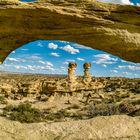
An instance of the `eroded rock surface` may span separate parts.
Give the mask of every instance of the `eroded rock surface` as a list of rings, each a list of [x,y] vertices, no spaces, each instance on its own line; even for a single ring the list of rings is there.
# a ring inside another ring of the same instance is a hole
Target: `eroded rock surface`
[[[78,121],[62,122],[55,123],[51,124],[43,123],[23,124],[22,124],[18,122],[8,120],[4,118],[0,117],[0,140],[20,140],[18,139],[25,140],[56,140],[54,139],[65,140],[106,140],[124,140],[122,139],[129,140],[139,140],[140,138],[140,123],[139,118],[134,118],[126,116],[121,115],[119,116],[101,117],[97,117],[93,119],[87,120]]]
[[[67,41],[74,42],[107,52],[133,62],[140,62],[140,7],[124,5],[103,4],[94,0],[40,0],[39,2],[29,3],[20,2],[16,0],[0,0],[0,61],[3,62],[6,57],[10,52],[19,47],[29,42],[40,39],[45,40],[62,40]]]

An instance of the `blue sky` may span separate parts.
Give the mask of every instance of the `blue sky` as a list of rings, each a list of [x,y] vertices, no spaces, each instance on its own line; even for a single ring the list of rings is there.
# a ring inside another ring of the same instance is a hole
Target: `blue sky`
[[[96,50],[77,44],[68,42],[60,41],[49,41],[37,40],[39,41],[32,42],[21,47],[13,51],[6,59],[3,64],[0,65],[0,71],[18,72],[25,73],[32,73],[53,74],[67,74],[67,69],[69,61],[70,62],[76,62],[78,65],[76,70],[76,74],[79,75],[83,75],[83,64],[86,62],[91,62],[92,64],[92,68],[91,66],[90,73],[94,76],[111,76],[140,77],[140,63],[138,64],[133,63],[125,61],[117,57],[98,50]]]
[[[138,4],[139,6],[140,0],[96,0],[98,1],[111,3],[124,4],[134,4],[134,5]],[[35,1],[37,0],[20,0],[23,1],[28,2]]]
[[[120,4],[124,4],[135,5],[139,5],[140,4],[140,0],[96,0],[98,1],[110,3]]]

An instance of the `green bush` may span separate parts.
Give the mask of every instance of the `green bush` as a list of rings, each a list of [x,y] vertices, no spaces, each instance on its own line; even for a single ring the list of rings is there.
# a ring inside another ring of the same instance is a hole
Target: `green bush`
[[[87,108],[88,112],[87,110],[87,115],[91,118],[98,116],[103,116],[118,115],[124,114],[128,115],[136,109],[134,105],[130,103],[124,102],[125,103],[120,103],[119,105],[111,103],[112,104],[105,104],[95,105],[91,105]]]
[[[6,97],[0,96],[0,104],[7,104],[7,102],[5,98]]]
[[[140,108],[128,114],[130,116],[134,116],[132,117],[139,116],[140,116]]]
[[[43,120],[43,113],[39,110],[35,108],[32,107],[31,104],[27,103],[23,103],[17,106],[14,106],[10,105],[4,108],[4,113],[3,111],[4,115],[11,117],[9,118],[16,121],[19,121],[23,123],[23,122],[30,123],[35,122],[39,122]]]
[[[112,115],[119,114],[118,110],[118,106],[117,106],[114,104],[101,104],[99,105],[94,105],[96,106],[93,105],[89,106],[88,111],[87,112],[89,117],[92,118],[98,116],[108,116]]]

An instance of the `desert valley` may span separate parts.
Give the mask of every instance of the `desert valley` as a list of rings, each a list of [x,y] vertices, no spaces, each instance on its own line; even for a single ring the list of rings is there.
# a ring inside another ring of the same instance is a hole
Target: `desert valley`
[[[20,138],[24,140],[26,132],[22,131],[17,126],[19,122],[24,124],[28,123],[28,125],[22,125],[27,132],[29,126],[32,127],[35,125],[40,128],[38,136],[42,138],[47,137],[46,140],[51,139],[63,139],[67,140],[76,139],[75,137],[80,137],[77,139],[86,139],[87,135],[91,134],[91,139],[115,139],[115,137],[123,138],[120,136],[125,134],[130,139],[140,139],[139,134],[140,130],[139,126],[140,104],[140,78],[132,78],[134,79],[119,77],[91,77],[89,73],[85,70],[84,76],[75,76],[74,72],[75,68],[75,63],[69,64],[68,76],[49,75],[31,74],[22,74],[0,73],[0,117],[4,122],[8,120],[13,126],[13,130],[24,135]],[[92,130],[88,131],[91,127],[89,123],[94,122],[95,120],[95,126],[93,125],[93,129],[96,126],[101,132],[95,135]],[[83,131],[83,135],[80,135],[77,131],[80,126],[83,130],[82,125],[87,122],[87,125]],[[0,136],[6,138],[4,129],[10,126],[6,122],[3,127],[4,127]],[[40,124],[45,123],[44,122],[48,124],[47,128],[44,130]],[[19,139],[19,137],[15,131],[12,135],[13,135],[14,139]],[[118,130],[123,128],[127,130],[118,134]],[[103,132],[105,127],[106,128],[110,129],[110,132]],[[120,122],[122,118],[125,123],[118,123],[118,118]],[[67,126],[74,124],[73,129],[71,127],[67,128]],[[60,123],[60,127],[55,130],[56,124],[58,128],[59,126],[57,123]],[[111,132],[116,130],[115,135],[111,134]],[[86,69],[89,65],[89,63],[86,63]],[[29,139],[31,139],[35,136],[29,136]],[[31,131],[36,131],[34,127]],[[72,133],[72,135],[67,133],[67,131]],[[110,123],[114,124],[111,128]],[[118,124],[117,128],[113,126]],[[103,124],[99,124],[101,120]],[[52,132],[53,128],[56,132]],[[130,129],[134,129],[129,133]],[[50,128],[50,130],[45,131],[45,130]],[[72,132],[74,129],[77,132]],[[101,134],[100,133],[105,133],[105,135]],[[128,122],[128,125],[124,124]],[[61,129],[67,129],[63,131]],[[7,140],[9,137],[7,135]]]

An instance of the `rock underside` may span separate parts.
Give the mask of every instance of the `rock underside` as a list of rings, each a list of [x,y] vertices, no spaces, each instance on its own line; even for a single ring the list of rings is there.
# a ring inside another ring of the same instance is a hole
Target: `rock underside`
[[[101,50],[117,56],[130,61],[136,62],[140,62],[140,7],[125,5],[120,5],[106,4],[98,2],[95,2],[95,0],[41,0],[37,2],[30,3],[26,3],[15,0],[0,0],[0,61],[3,62],[7,55],[15,49],[23,45],[32,41],[39,40],[61,40],[73,42],[91,47],[92,48]]]

